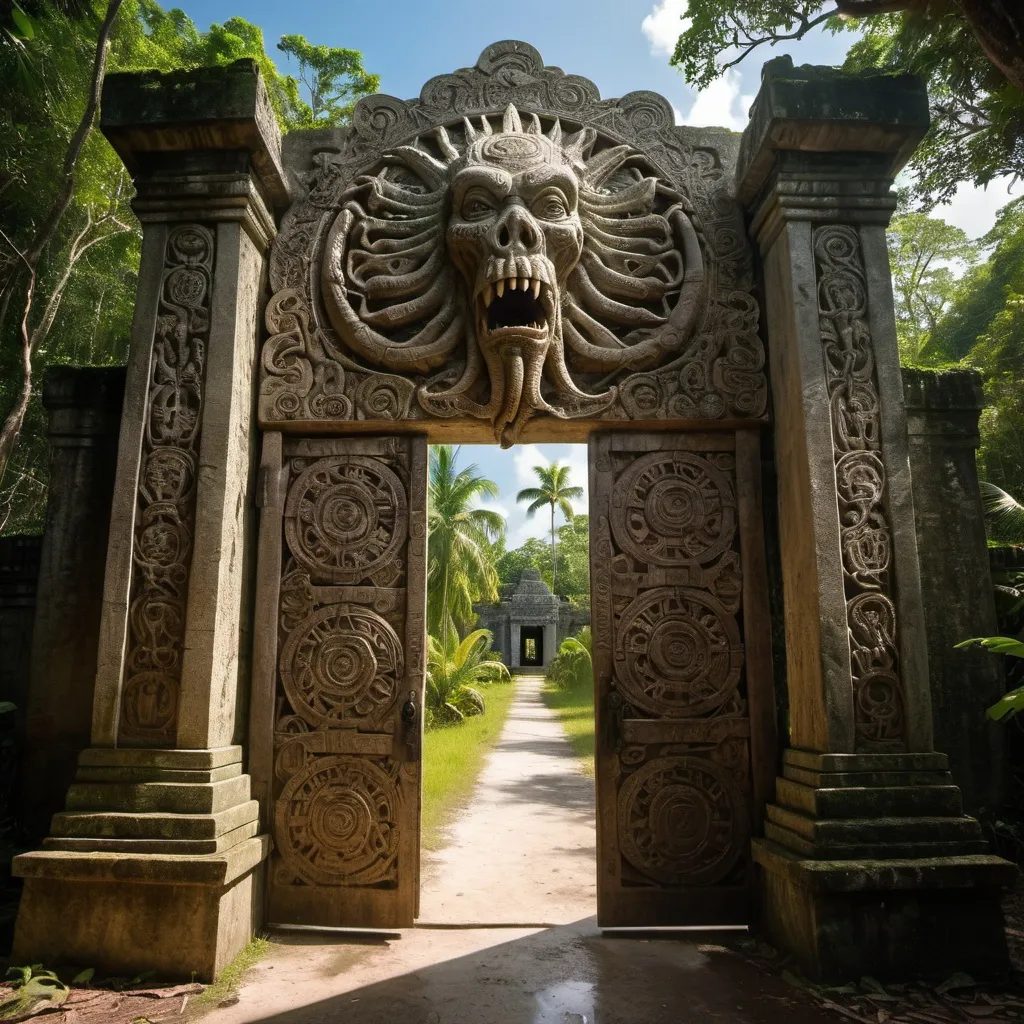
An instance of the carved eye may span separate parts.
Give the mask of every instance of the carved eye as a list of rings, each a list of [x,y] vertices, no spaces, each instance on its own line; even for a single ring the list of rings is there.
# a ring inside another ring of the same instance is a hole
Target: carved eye
[[[463,219],[470,220],[479,220],[491,216],[495,210],[495,205],[493,201],[487,194],[477,190],[472,190],[467,194],[462,203],[461,212]]]
[[[552,221],[564,219],[569,215],[568,205],[564,197],[559,192],[545,192],[533,202],[533,212],[542,219]]]

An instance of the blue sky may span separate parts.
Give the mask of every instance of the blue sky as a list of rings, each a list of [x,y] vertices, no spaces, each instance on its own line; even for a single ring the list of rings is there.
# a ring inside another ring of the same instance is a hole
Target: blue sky
[[[271,55],[281,34],[302,34],[312,43],[361,49],[367,70],[381,75],[381,90],[404,99],[417,96],[422,85],[432,76],[472,65],[485,45],[505,38],[523,39],[539,49],[547,64],[593,79],[604,96],[617,96],[640,88],[660,92],[674,105],[680,123],[744,128],[747,109],[757,90],[762,62],[773,56],[789,52],[797,63],[840,64],[853,35],[816,32],[800,42],[762,48],[699,96],[668,63],[686,8],[686,0],[522,0],[516,3],[447,0],[443,3],[403,0],[323,3],[311,0],[188,0],[180,5],[201,29],[237,14],[262,27]],[[502,488],[500,510],[508,516],[509,547],[519,546],[529,535],[543,536],[547,517],[539,515],[529,522],[514,500],[517,489],[534,483],[531,466],[555,460],[571,462],[573,482],[586,487],[586,448],[581,445],[526,445],[504,452],[494,446],[464,446],[461,460],[472,461]],[[990,228],[996,210],[1010,198],[1004,182],[983,191],[964,187],[950,206],[935,212],[974,236]],[[297,71],[281,59],[282,71]],[[586,511],[585,500],[577,508]]]

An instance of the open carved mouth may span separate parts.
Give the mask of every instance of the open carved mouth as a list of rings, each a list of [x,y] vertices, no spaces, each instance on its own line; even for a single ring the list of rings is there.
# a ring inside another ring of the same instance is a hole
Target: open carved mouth
[[[478,295],[480,324],[488,333],[503,332],[527,333],[539,337],[546,336],[548,325],[548,308],[551,302],[550,291],[547,285],[538,278],[522,277],[502,279],[484,285]]]

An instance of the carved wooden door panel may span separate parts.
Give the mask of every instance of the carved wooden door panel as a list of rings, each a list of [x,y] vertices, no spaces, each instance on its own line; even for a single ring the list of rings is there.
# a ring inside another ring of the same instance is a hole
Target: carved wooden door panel
[[[264,447],[261,522],[250,767],[274,842],[268,870],[268,922],[351,927],[395,927],[411,925],[418,903],[422,714],[425,656],[426,440],[416,437],[295,440],[267,433]]]
[[[761,512],[758,434],[751,432],[711,434],[603,434],[590,441],[592,619],[597,728],[598,920],[600,926],[741,924],[748,920],[751,874],[750,837],[757,830],[774,779],[774,711]]]

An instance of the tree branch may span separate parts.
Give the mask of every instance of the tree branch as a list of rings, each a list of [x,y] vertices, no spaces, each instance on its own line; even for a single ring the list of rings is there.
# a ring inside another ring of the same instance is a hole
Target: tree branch
[[[812,19],[808,19],[805,15],[799,15],[800,26],[792,33],[774,34],[761,37],[753,37],[744,29],[746,43],[740,44],[738,27],[734,27],[733,36],[733,46],[740,48],[742,52],[734,59],[723,64],[721,69],[723,73],[739,64],[755,49],[765,43],[774,44],[781,41],[802,39],[808,32],[830,18],[840,13],[840,7],[838,6],[823,13]]]

